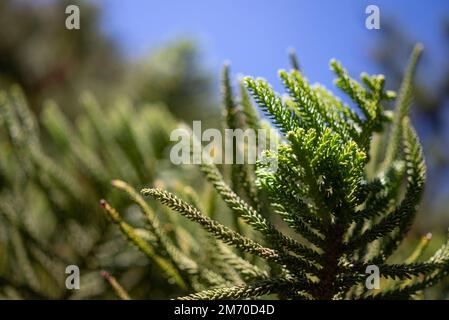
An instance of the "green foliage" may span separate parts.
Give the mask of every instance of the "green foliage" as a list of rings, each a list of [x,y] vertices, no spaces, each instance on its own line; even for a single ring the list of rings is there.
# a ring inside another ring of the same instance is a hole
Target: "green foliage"
[[[414,49],[394,111],[385,110],[384,103],[394,98],[395,94],[384,89],[384,76],[361,74],[361,82],[351,78],[339,62],[331,61],[331,67],[337,77],[335,84],[352,100],[356,110],[322,86],[310,84],[301,71],[295,55],[291,53],[292,70],[278,72],[287,93],[280,97],[264,79],[243,78],[238,84],[238,95],[234,94],[228,65],[224,68],[222,84],[225,129],[277,129],[279,146],[276,150],[266,150],[256,165],[243,164],[220,167],[206,161],[199,166],[209,184],[204,187],[194,171],[175,168],[166,160],[170,133],[177,123],[162,105],[135,106],[126,98],[119,99],[106,110],[90,94],[81,97],[82,113],[70,122],[54,102],[47,102],[38,120],[30,111],[18,87],[0,93],[0,295],[7,298],[71,298],[106,297],[113,293],[123,300],[132,297],[178,297],[182,299],[240,299],[264,296],[283,299],[407,299],[419,297],[425,289],[443,279],[449,270],[449,243],[444,244],[429,260],[422,257],[430,239],[425,237],[407,258],[401,261],[394,255],[411,228],[424,189],[426,170],[421,146],[408,116],[412,92],[411,86],[421,48]],[[77,264],[91,283],[74,295],[64,288],[64,269],[69,264]],[[380,290],[370,290],[365,287],[367,265],[378,265],[382,277]],[[270,122],[260,118],[253,99]],[[109,270],[118,275],[132,275],[118,280],[108,272],[101,270]],[[277,158],[276,170],[265,160]],[[114,223],[105,223],[106,216]],[[147,185],[140,193],[135,190]]]
[[[174,116],[189,122],[198,119],[211,121],[218,113],[215,103],[214,95],[212,95],[212,79],[201,63],[202,56],[195,42],[185,39],[169,43],[152,51],[150,55],[130,65],[124,83],[124,91],[137,102],[151,103],[156,102],[163,102]]]
[[[256,166],[231,165],[231,187],[217,167],[207,161],[199,166],[234,216],[234,230],[217,221],[214,212],[202,212],[203,204],[191,203],[158,188],[143,189],[141,193],[154,199],[197,224],[210,235],[203,247],[226,248],[219,241],[235,249],[217,250],[207,270],[196,270],[195,275],[214,274],[215,283],[206,277],[196,277],[197,284],[191,288],[204,286],[205,290],[185,296],[179,299],[241,299],[267,295],[285,299],[329,299],[366,298],[370,299],[413,298],[421,291],[445,277],[449,269],[449,252],[447,243],[428,260],[418,261],[429,240],[427,237],[403,263],[392,263],[388,261],[409,231],[414,219],[424,187],[426,171],[421,146],[408,117],[412,80],[421,50],[419,44],[414,51],[401,88],[393,122],[389,111],[384,109],[383,103],[396,97],[393,92],[384,90],[384,76],[361,74],[361,82],[354,80],[338,62],[334,60],[330,64],[337,77],[335,84],[352,100],[359,110],[354,110],[320,85],[310,85],[299,69],[296,57],[292,57],[293,69],[279,74],[289,96],[280,97],[265,80],[246,77],[242,81],[261,109],[282,134],[279,150],[267,150]],[[222,76],[226,128],[259,128],[261,121],[254,110],[246,91],[242,86],[240,100],[234,98],[227,65]],[[380,290],[370,290],[365,287],[367,265],[379,266],[382,283]],[[386,152],[371,160],[373,134],[384,133],[378,143],[387,143]],[[277,170],[273,170],[264,159],[274,157],[278,160]],[[191,278],[186,268],[179,266],[180,274],[188,284]],[[160,239],[159,231],[153,230],[153,235]],[[285,224],[274,223],[281,217]],[[378,161],[383,156],[386,161]]]
[[[46,103],[39,120],[31,113],[21,91],[15,85],[9,90],[0,92],[0,296],[4,298],[73,298],[106,297],[109,290],[100,276],[100,270],[136,272],[141,264],[142,257],[131,248],[122,249],[125,243],[112,225],[108,224],[97,200],[106,197],[113,201],[119,210],[127,208],[129,203],[110,189],[110,176],[126,180],[135,185],[142,186],[150,181],[160,179],[172,169],[166,163],[166,148],[171,130],[175,127],[176,121],[163,105],[132,106],[126,99],[120,99],[108,109],[101,107],[90,94],[83,95],[81,103],[84,111],[71,122],[55,103],[50,101]],[[142,282],[151,281],[157,283],[161,277],[159,273],[166,272],[174,277],[178,273],[174,267],[153,255],[153,259],[143,263],[156,268],[156,273],[143,272],[138,275]],[[78,265],[86,282],[76,294],[65,288],[65,267],[71,264]],[[155,249],[144,241],[136,242],[143,247],[146,254],[152,253]],[[151,215],[151,207],[141,203],[147,215]],[[138,193],[129,193],[137,201],[143,201]],[[141,233],[131,232],[134,240],[138,240]],[[116,219],[123,229],[130,230],[123,222]],[[154,292],[164,297],[174,290],[170,289],[168,293]],[[126,262],[117,265],[118,258]],[[115,182],[118,189],[123,186]]]

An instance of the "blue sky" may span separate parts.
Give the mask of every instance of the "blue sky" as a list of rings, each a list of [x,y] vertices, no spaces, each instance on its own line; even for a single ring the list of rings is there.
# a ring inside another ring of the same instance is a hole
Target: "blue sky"
[[[433,58],[428,67],[438,72],[443,57],[441,22],[444,15],[449,16],[449,0],[419,1],[357,1],[353,0],[289,1],[238,0],[218,1],[194,0],[190,1],[172,0],[157,1],[149,0],[92,0],[103,8],[102,24],[105,31],[118,41],[124,53],[131,59],[145,55],[153,48],[179,37],[189,37],[197,40],[202,50],[204,61],[211,71],[218,75],[221,63],[226,59],[231,62],[233,72],[248,75],[265,77],[278,88],[277,69],[288,67],[286,53],[289,47],[295,48],[305,72],[311,81],[319,81],[330,87],[333,78],[328,67],[329,60],[334,57],[340,60],[356,76],[362,71],[379,72],[370,55],[370,48],[374,47],[379,36],[379,31],[365,29],[365,9],[368,4],[375,4],[380,8],[381,22],[388,18],[404,29],[411,38],[424,43],[427,54]]]

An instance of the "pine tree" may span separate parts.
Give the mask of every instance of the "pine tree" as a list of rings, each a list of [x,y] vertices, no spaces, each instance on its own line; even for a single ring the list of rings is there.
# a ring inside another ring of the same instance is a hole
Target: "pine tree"
[[[352,78],[339,62],[332,60],[330,65],[336,76],[335,84],[350,98],[359,110],[354,110],[323,86],[310,84],[298,68],[297,59],[293,57],[294,65],[291,71],[280,71],[279,75],[288,94],[280,97],[265,80],[247,77],[242,80],[240,98],[234,96],[227,65],[222,76],[227,128],[259,128],[267,125],[258,115],[249,97],[248,91],[279,133],[280,146],[277,151],[267,150],[257,165],[232,165],[230,186],[217,166],[206,161],[199,166],[216,191],[235,217],[233,228],[219,222],[211,207],[184,192],[180,197],[159,188],[146,188],[141,191],[142,195],[158,201],[173,211],[198,224],[209,236],[197,231],[188,237],[190,225],[185,228],[179,223],[176,228],[187,242],[199,242],[210,255],[208,263],[199,263],[161,230],[159,220],[139,194],[122,182],[114,182],[115,186],[125,190],[144,212],[148,222],[147,232],[151,234],[151,247],[123,221],[118,212],[103,200],[102,205],[131,241],[156,262],[165,274],[188,293],[178,299],[241,299],[269,295],[284,299],[340,299],[355,298],[378,299],[410,299],[446,276],[449,269],[449,242],[442,246],[430,259],[422,261],[421,256],[430,238],[425,237],[408,259],[401,263],[390,263],[389,258],[395,253],[411,227],[424,189],[426,169],[420,143],[409,119],[409,108],[412,97],[412,81],[422,49],[418,44],[412,54],[397,98],[394,113],[384,109],[383,103],[396,97],[395,93],[384,89],[384,76],[361,74],[361,83]],[[382,280],[380,290],[368,290],[365,284],[368,276],[366,272],[369,265],[378,266]],[[277,157],[278,167],[275,173],[263,159]],[[288,230],[276,222],[279,216],[288,226]]]

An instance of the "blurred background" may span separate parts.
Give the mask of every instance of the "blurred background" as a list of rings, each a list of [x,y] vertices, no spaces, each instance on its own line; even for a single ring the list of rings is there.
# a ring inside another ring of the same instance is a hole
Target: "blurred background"
[[[388,89],[397,90],[413,44],[423,42],[425,51],[417,72],[415,101],[412,108],[413,120],[423,144],[428,167],[428,182],[424,200],[409,242],[414,245],[421,235],[431,231],[434,235],[430,251],[441,244],[449,226],[449,4],[446,0],[419,1],[286,1],[198,1],[93,0],[89,1],[15,0],[0,0],[0,86],[4,89],[19,83],[41,131],[38,151],[32,150],[29,165],[15,163],[15,152],[7,139],[0,140],[0,194],[4,204],[0,217],[0,295],[7,298],[107,298],[113,295],[99,278],[98,269],[114,271],[135,298],[166,298],[178,294],[177,290],[167,285],[148,266],[147,260],[125,245],[116,229],[109,226],[96,204],[101,197],[109,197],[136,225],[140,223],[125,197],[112,190],[109,184],[110,177],[124,179],[137,189],[152,183],[166,185],[176,190],[179,186],[174,180],[196,187],[201,199],[210,193],[194,168],[174,168],[166,161],[169,132],[180,121],[204,120],[210,127],[220,125],[220,101],[219,76],[223,61],[230,61],[233,76],[248,75],[265,77],[281,92],[276,70],[289,67],[287,49],[295,48],[302,69],[311,82],[319,82],[332,89],[333,76],[327,67],[331,58],[339,59],[355,78],[362,72],[386,74]],[[71,296],[59,283],[64,274],[56,275],[52,284],[50,270],[59,258],[61,264],[74,261],[91,272],[90,289]],[[79,4],[81,12],[81,30],[67,30],[65,9],[68,4]],[[380,8],[380,30],[365,29],[366,8],[371,3]],[[31,227],[23,210],[45,212],[49,216]],[[34,280],[12,268],[18,262],[35,270]],[[431,297],[447,298],[447,285],[442,285]],[[70,179],[83,182],[86,190],[71,190]],[[74,248],[73,241],[85,242],[83,248]],[[69,189],[62,197],[58,196],[62,185]],[[99,167],[88,168],[96,160]],[[38,172],[42,170],[48,174],[43,178]],[[152,155],[143,153],[146,146]],[[118,153],[119,159],[110,159]],[[68,238],[73,247],[67,247]]]

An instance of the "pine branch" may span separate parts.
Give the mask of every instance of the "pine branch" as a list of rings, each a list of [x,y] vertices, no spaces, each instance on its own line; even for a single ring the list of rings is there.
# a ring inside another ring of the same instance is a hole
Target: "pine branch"
[[[221,288],[214,289],[201,292],[178,298],[178,300],[215,300],[236,299],[253,298],[264,295],[283,292],[288,288],[300,290],[305,288],[304,284],[298,284],[293,281],[289,281],[281,278],[281,279],[264,280],[253,282],[252,284]]]
[[[403,133],[402,134],[404,118],[408,116],[413,94],[413,79],[416,71],[416,67],[420,59],[423,48],[422,44],[417,44],[414,48],[409,60],[409,61],[401,86],[395,109],[395,115],[391,132],[384,162],[384,166],[386,167],[398,157],[398,152]]]
[[[269,279],[269,274],[265,271],[254,265],[237,255],[228,247],[223,245],[219,245],[219,249],[220,257],[224,264],[234,269],[242,278],[246,282],[257,280]]]
[[[118,297],[122,300],[129,300],[131,299],[129,295],[126,291],[120,284],[112,275],[105,271],[101,271],[101,275],[111,286]]]
[[[175,196],[165,191],[157,189],[142,189],[142,194],[146,196],[151,196],[187,218],[201,225],[206,230],[224,242],[232,245],[246,252],[255,254],[265,259],[273,260],[277,260],[279,256],[277,252],[271,249],[262,247],[261,245],[243,236],[200,213],[199,211]]]
[[[123,221],[118,212],[112,207],[103,199],[100,203],[112,221],[119,226],[124,235],[139,249],[149,258],[156,263],[164,273],[171,278],[178,284],[180,288],[185,289],[186,287],[185,282],[173,266],[167,261],[156,254],[151,246],[140,237],[136,232],[130,225]]]
[[[289,74],[282,70],[279,73],[285,87],[295,103],[294,106],[301,121],[302,127],[306,129],[313,128],[318,131],[318,135],[323,131],[327,115],[321,104],[306,80],[302,76],[298,71],[294,70]]]
[[[294,112],[285,106],[280,97],[275,94],[273,90],[264,80],[260,79],[255,80],[249,77],[245,77],[244,82],[247,87],[260,107],[275,124],[284,133],[298,129],[302,124]]]

